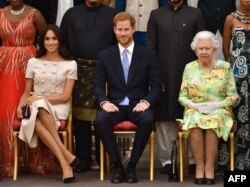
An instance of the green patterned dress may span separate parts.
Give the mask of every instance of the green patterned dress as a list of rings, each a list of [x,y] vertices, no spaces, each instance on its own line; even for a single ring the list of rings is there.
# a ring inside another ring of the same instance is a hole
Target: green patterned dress
[[[230,67],[230,64],[224,61],[218,60],[215,67],[211,70],[202,69],[197,60],[186,65],[183,75],[183,78],[179,98],[179,102],[185,107],[183,123],[183,129],[190,131],[190,129],[198,127],[204,129],[213,129],[219,138],[224,138],[222,139],[227,140],[232,126],[233,124],[232,107],[237,101],[238,95],[236,89],[233,73]],[[222,101],[224,106],[215,110],[209,114],[203,114],[196,110],[188,108],[187,104],[191,101],[197,103],[205,102]]]

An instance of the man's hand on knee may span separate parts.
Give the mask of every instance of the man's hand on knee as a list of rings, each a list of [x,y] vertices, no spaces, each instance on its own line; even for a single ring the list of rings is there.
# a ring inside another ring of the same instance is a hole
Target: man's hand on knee
[[[114,103],[109,102],[105,102],[104,104],[103,102],[102,109],[105,110],[107,112],[118,112],[119,111],[118,107],[113,104]]]
[[[149,105],[145,102],[143,101],[139,103],[133,108],[133,112],[142,112],[148,109],[149,107]]]

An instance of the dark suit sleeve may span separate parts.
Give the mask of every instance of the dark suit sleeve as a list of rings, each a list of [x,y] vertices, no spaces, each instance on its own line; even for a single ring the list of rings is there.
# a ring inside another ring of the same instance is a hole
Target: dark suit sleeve
[[[94,94],[96,98],[99,105],[100,105],[100,103],[104,101],[108,101],[109,100],[106,96],[106,85],[107,79],[106,72],[104,64],[104,60],[105,58],[103,54],[101,52],[98,57],[98,59],[97,64],[95,68],[94,81]]]
[[[61,23],[60,28],[62,31],[64,35],[66,42],[67,47],[69,50],[69,40],[70,36],[69,33],[73,31],[71,30],[70,32],[71,27],[72,29],[70,18],[70,14],[69,9],[63,16]]]
[[[205,30],[205,21],[201,11],[199,10],[201,9],[197,9],[197,14],[196,19],[197,17],[196,28],[196,33],[198,33],[200,31]]]
[[[149,74],[148,72],[149,78],[148,76],[149,87],[149,91],[147,95],[143,99],[149,102],[150,106],[154,106],[158,100],[160,96],[161,92],[161,86],[160,73],[158,64],[156,56],[154,52],[152,51],[151,50],[150,57],[150,65],[148,70]]]
[[[151,13],[148,21],[147,28],[147,47],[154,50],[157,50],[157,37],[158,39],[157,35],[158,31],[157,33],[157,28],[155,20],[154,11],[151,11]]]

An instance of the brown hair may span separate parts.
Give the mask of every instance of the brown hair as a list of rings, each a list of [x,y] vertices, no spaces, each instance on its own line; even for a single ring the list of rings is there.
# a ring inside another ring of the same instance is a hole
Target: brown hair
[[[50,30],[54,33],[57,38],[59,42],[59,54],[66,60],[71,60],[71,58],[69,52],[66,48],[66,46],[64,36],[62,32],[58,26],[56,25],[50,24],[46,26],[39,36],[38,41],[38,49],[36,55],[37,58],[41,57],[45,55],[46,55],[47,51],[44,46],[44,43],[45,37],[48,31]]]
[[[116,26],[117,22],[120,21],[124,21],[129,20],[132,27],[136,26],[135,25],[135,18],[130,13],[126,12],[121,12],[117,14],[116,15],[114,18],[114,26]]]

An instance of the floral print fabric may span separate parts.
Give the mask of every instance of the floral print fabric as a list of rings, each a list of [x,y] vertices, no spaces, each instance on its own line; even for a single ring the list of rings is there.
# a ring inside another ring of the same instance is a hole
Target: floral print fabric
[[[227,140],[231,129],[233,124],[233,120],[232,115],[231,108],[236,102],[238,97],[236,89],[234,77],[229,63],[219,60],[218,60],[215,67],[211,71],[204,69],[199,65],[198,61],[194,61],[186,65],[183,75],[183,78],[179,98],[179,102],[185,107],[183,123],[183,129],[190,131],[190,129],[198,127],[204,129],[212,129],[216,133],[219,138],[221,137],[225,140]],[[208,102],[221,101],[223,104],[223,106],[215,110],[209,114],[203,114],[196,110],[192,109],[187,106],[190,101],[197,103]]]

